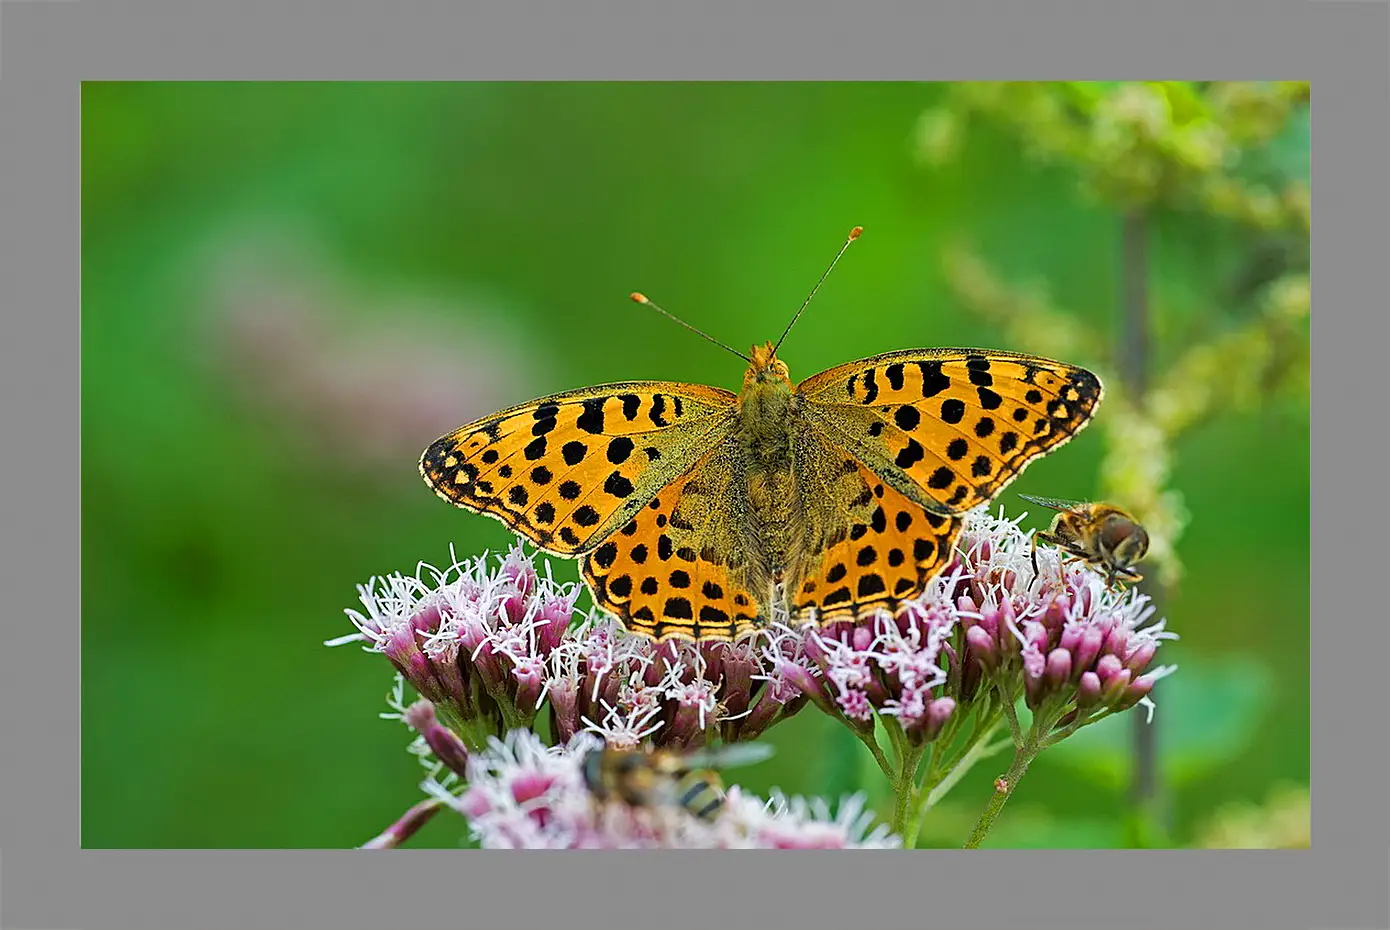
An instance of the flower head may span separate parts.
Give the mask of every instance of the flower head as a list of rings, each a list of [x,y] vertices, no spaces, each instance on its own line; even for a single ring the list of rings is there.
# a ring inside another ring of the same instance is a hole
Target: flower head
[[[1016,523],[980,508],[967,513],[953,560],[932,580],[919,598],[856,624],[838,623],[825,628],[776,626],[763,665],[778,690],[794,689],[853,728],[871,732],[875,716],[893,718],[914,744],[933,739],[958,709],[971,703],[991,683],[1022,694],[1034,709],[1046,699],[1066,703],[1089,714],[1122,710],[1144,700],[1155,682],[1173,668],[1151,666],[1160,643],[1174,636],[1159,624],[1144,626],[1154,611],[1145,595],[1132,590],[1122,593],[1109,590],[1102,575],[1087,566],[1064,566],[1055,550],[1037,550],[1038,572],[1033,569],[1030,540]]]
[[[548,664],[574,614],[577,585],[556,583],[538,573],[533,559],[518,544],[500,559],[455,560],[444,571],[422,564],[414,575],[393,574],[358,587],[363,610],[347,610],[358,632],[329,643],[363,641],[369,650],[383,653],[419,694],[468,731],[460,735],[477,747],[487,733],[500,733],[506,725],[525,725],[534,717],[546,690]]]
[[[558,741],[586,730],[623,746],[649,739],[659,746],[678,748],[697,744],[716,732],[727,741],[750,740],[797,712],[808,700],[805,691],[790,684],[788,674],[807,685],[812,669],[796,644],[775,644],[767,655],[777,655],[771,674],[765,667],[761,639],[732,643],[658,643],[628,632],[610,616],[577,612],[578,584],[556,584],[519,543],[502,556],[453,561],[444,571],[422,564],[414,575],[393,574],[359,587],[362,609],[347,611],[358,631],[329,644],[359,641],[385,655],[418,693],[434,705],[470,748],[481,748],[486,737],[529,724],[544,712]]]

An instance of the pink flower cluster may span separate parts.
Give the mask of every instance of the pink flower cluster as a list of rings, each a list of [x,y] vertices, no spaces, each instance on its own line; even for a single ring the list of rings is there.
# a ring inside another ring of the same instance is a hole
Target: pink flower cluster
[[[754,739],[810,702],[855,728],[870,732],[876,715],[895,719],[912,743],[933,740],[953,714],[992,681],[1020,684],[1031,708],[1046,698],[1071,701],[1085,714],[1123,710],[1141,701],[1170,667],[1151,667],[1159,645],[1174,634],[1144,624],[1153,612],[1144,594],[1107,589],[1101,574],[1082,564],[1064,565],[1055,549],[1039,548],[1037,576],[1032,568],[1029,539],[1014,522],[979,510],[968,514],[955,557],[919,599],[862,623],[793,627],[779,622],[738,643],[655,643],[626,632],[610,617],[576,613],[577,584],[556,584],[518,544],[502,559],[457,560],[443,571],[422,565],[415,576],[391,575],[360,587],[363,610],[348,612],[359,632],[332,642],[360,640],[387,656],[403,677],[451,722],[465,725],[465,743],[477,750],[488,736],[531,725],[543,707],[557,742],[585,730],[615,745],[653,744],[678,750],[705,740],[712,731],[728,742]]]
[[[480,749],[488,736],[531,725],[544,705],[554,737],[561,742],[582,731],[597,733],[612,745],[636,745],[644,740],[676,750],[697,743],[713,730],[728,742],[753,739],[803,708],[809,697],[786,676],[811,672],[805,665],[796,665],[797,647],[786,646],[785,673],[764,671],[765,654],[753,642],[696,644],[670,642],[660,645],[629,633],[610,618],[580,615],[575,608],[578,585],[557,583],[538,572],[535,561],[518,544],[502,559],[456,560],[443,571],[422,564],[415,575],[375,578],[359,589],[362,609],[347,611],[358,631],[329,644],[360,641],[389,659],[403,678],[450,722],[458,724],[469,748]]]
[[[586,786],[583,770],[584,754],[602,745],[600,737],[582,732],[560,746],[548,747],[531,731],[517,730],[490,740],[487,749],[469,756],[466,788],[461,795],[435,782],[425,784],[433,799],[467,817],[475,840],[484,848],[527,849],[771,848],[790,849],[894,848],[900,844],[883,825],[870,829],[873,818],[858,795],[843,800],[834,815],[823,801],[777,796],[765,801],[731,787],[718,814],[710,822],[700,820],[678,807],[632,808],[616,801],[598,803]]]
[[[329,642],[330,646],[358,640],[386,656],[409,684],[450,719],[467,727],[466,740],[476,748],[488,733],[499,733],[504,726],[530,725],[546,685],[547,659],[560,643],[575,613],[576,585],[561,585],[539,575],[533,562],[517,546],[491,571],[487,555],[454,563],[443,571],[422,564],[416,575],[375,578],[359,588],[363,610],[346,611],[359,632]]]
[[[931,582],[924,594],[892,615],[886,612],[867,622],[835,624],[821,630],[774,625],[772,650],[765,650],[765,661],[826,712],[867,733],[873,730],[875,716],[895,718],[911,742],[919,744],[935,737],[958,708],[971,702],[993,680],[1013,693],[1018,682],[1032,709],[1046,698],[1076,701],[1076,710],[1087,714],[1123,710],[1145,699],[1155,681],[1172,671],[1171,667],[1150,668],[1161,640],[1174,637],[1159,624],[1142,628],[1153,612],[1145,594],[1109,590],[1099,572],[1080,564],[1064,567],[1056,550],[1038,549],[1038,575],[1032,567],[1030,538],[1015,523],[981,509],[968,513],[953,561]],[[801,656],[796,668],[788,668],[791,653]]]
[[[960,655],[960,694],[967,696],[979,686],[982,676],[999,681],[1021,676],[1026,704],[1035,711],[1047,701],[1059,706],[1073,702],[1077,712],[1090,715],[1121,711],[1147,700],[1156,681],[1175,670],[1173,666],[1156,666],[1153,662],[1161,642],[1178,637],[1165,629],[1163,621],[1146,626],[1155,611],[1148,597],[1135,589],[1110,589],[1099,572],[1078,562],[1067,563],[1057,550],[1041,547],[1037,552],[1039,570],[1036,576],[1031,566],[1029,538],[1012,522],[982,514],[967,523],[958,545],[969,574],[943,594],[959,617],[963,633],[954,642],[953,652]]]
[[[1153,664],[1167,633],[1162,623],[1146,626],[1154,609],[1140,592],[1109,590],[1100,574],[1085,565],[1065,564],[1056,549],[1039,548],[1035,573],[1029,539],[1016,523],[980,510],[968,513],[955,556],[917,600],[858,624],[794,627],[778,621],[739,643],[655,643],[624,631],[611,617],[576,612],[577,584],[556,584],[519,545],[502,557],[455,561],[443,572],[422,564],[414,576],[392,575],[360,587],[362,609],[347,611],[358,631],[331,643],[360,641],[385,656],[425,700],[407,707],[400,692],[393,700],[394,713],[420,735],[411,748],[431,770],[425,786],[434,796],[373,842],[392,846],[445,805],[464,812],[484,846],[592,847],[877,845],[853,803],[834,818],[816,802],[746,799],[734,788],[720,826],[624,809],[608,811],[600,824],[578,767],[583,746],[654,746],[679,751],[719,740],[725,743],[753,740],[810,702],[857,731],[874,750],[876,719],[895,726],[910,745],[919,747],[957,726],[984,699],[995,714],[1021,696],[1048,728],[1076,727],[1144,702],[1156,681],[1174,669]],[[555,748],[546,748],[530,730],[544,714]]]

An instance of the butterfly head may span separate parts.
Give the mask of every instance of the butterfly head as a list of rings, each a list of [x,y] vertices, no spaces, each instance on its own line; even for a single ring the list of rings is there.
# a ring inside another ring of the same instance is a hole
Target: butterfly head
[[[773,342],[768,342],[761,346],[755,345],[750,348],[750,365],[744,376],[744,388],[746,392],[756,386],[783,386],[790,390],[791,386],[789,371],[785,363],[775,355],[776,351]]]

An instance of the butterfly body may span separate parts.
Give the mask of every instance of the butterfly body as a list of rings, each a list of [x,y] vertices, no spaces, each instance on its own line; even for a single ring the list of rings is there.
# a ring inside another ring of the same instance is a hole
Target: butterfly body
[[[582,560],[581,572],[598,606],[616,615],[628,629],[656,639],[732,639],[766,624],[776,611],[794,621],[859,619],[917,596],[949,561],[964,512],[990,500],[1032,460],[1063,444],[1089,421],[1103,393],[1098,379],[1084,369],[1029,355],[981,349],[921,349],[886,354],[842,365],[795,384],[770,343],[752,348],[740,393],[672,382],[629,382],[569,392],[508,409],[447,434],[426,449],[419,468],[426,481],[445,501],[497,518],[544,550]]]
[[[1113,585],[1117,579],[1136,583],[1144,577],[1133,566],[1147,554],[1149,540],[1146,530],[1127,512],[1111,504],[1063,500],[1025,495],[1020,495],[1023,499],[1057,511],[1049,528],[1035,532],[1035,547],[1039,540],[1057,546],[1072,558],[1097,567],[1106,573],[1108,585]],[[1037,569],[1036,555],[1031,552],[1036,573]]]

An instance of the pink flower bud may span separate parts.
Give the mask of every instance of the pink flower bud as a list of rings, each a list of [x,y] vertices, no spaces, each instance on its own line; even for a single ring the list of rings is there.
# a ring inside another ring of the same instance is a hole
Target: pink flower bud
[[[1131,682],[1124,690],[1116,705],[1118,710],[1123,710],[1132,707],[1151,692],[1158,677],[1154,675],[1142,675]]]
[[[1072,653],[1062,647],[1053,650],[1048,654],[1045,675],[1047,682],[1052,689],[1060,689],[1067,681],[1071,674],[1072,666]]]
[[[956,708],[956,701],[949,697],[940,697],[928,703],[924,733],[928,740],[935,739]]]
[[[702,730],[700,718],[702,709],[696,704],[684,704],[677,706],[668,729],[663,732],[662,744],[669,746],[682,746],[690,743]]]
[[[560,642],[574,615],[573,599],[569,597],[555,597],[544,600],[538,612],[538,623],[537,638],[539,651],[543,655],[549,655]]]
[[[435,816],[442,807],[442,802],[437,799],[429,799],[413,805],[405,814],[378,836],[364,844],[361,849],[382,849],[397,848],[412,836]]]
[[[1130,684],[1131,674],[1128,669],[1122,669],[1108,679],[1104,680],[1101,696],[1102,702],[1106,704],[1114,704],[1118,702],[1121,696]]]
[[[1101,681],[1105,684],[1122,670],[1123,666],[1119,658],[1111,654],[1105,654],[1097,661],[1095,669]]]
[[[1100,678],[1094,671],[1085,671],[1079,679],[1077,703],[1079,708],[1085,708],[1095,705],[1100,699],[1102,687]]]
[[[581,725],[576,684],[568,679],[553,679],[547,694],[552,713],[552,727],[558,741],[568,742],[579,730]]]
[[[968,657],[975,659],[986,673],[993,671],[998,664],[998,655],[995,641],[992,635],[979,625],[967,630],[965,636],[967,644],[969,648]]]
[[[747,715],[731,722],[734,729],[734,737],[740,741],[746,741],[755,739],[774,723],[780,713],[784,710],[785,704],[772,696],[773,688],[764,688]]]
[[[1102,648],[1103,653],[1113,654],[1119,657],[1123,657],[1127,651],[1130,637],[1129,632],[1120,626],[1113,626],[1108,633]]]
[[[1100,652],[1104,636],[1101,631],[1093,627],[1086,627],[1081,634],[1080,641],[1075,650],[1073,668],[1081,670],[1089,669]]]
[[[1125,666],[1137,675],[1143,672],[1153,658],[1158,647],[1158,641],[1147,639],[1134,644],[1129,655],[1125,657],[1124,662]]]
[[[458,775],[466,776],[467,770],[468,751],[461,739],[451,730],[439,723],[433,706],[427,701],[417,701],[406,710],[404,719],[424,740],[436,757]]]
[[[850,644],[855,651],[865,651],[869,649],[875,637],[874,630],[866,626],[858,626],[853,630]]]
[[[528,712],[537,708],[543,685],[544,663],[536,656],[520,656],[513,664],[512,675],[517,685],[515,704],[517,709]]]

